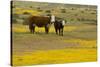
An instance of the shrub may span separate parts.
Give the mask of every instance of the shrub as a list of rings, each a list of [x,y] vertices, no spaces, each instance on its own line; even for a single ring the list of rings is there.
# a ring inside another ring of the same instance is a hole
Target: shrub
[[[71,21],[74,21],[74,19],[71,19]]]
[[[49,10],[44,11],[47,13],[51,13],[51,11]]]
[[[22,13],[26,15],[31,13],[27,12],[24,12],[25,13]]]
[[[81,13],[84,13],[84,11],[81,11]]]
[[[74,8],[71,8],[71,10],[74,10]]]
[[[32,8],[32,6],[29,7]]]
[[[44,10],[39,9],[38,12],[42,12]]]
[[[61,9],[61,13],[66,13],[66,9]]]
[[[76,19],[79,21],[81,21],[81,19],[79,18]]]
[[[93,14],[97,14],[94,12],[90,13]]]
[[[41,7],[37,7],[37,10],[41,9],[39,8]]]

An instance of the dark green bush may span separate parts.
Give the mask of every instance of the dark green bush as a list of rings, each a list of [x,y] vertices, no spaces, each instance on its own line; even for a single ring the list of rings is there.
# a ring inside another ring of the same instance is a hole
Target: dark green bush
[[[51,11],[49,10],[44,11],[47,13],[51,13]]]
[[[31,13],[28,12],[24,12],[23,14],[27,15]]]
[[[66,13],[66,9],[61,9],[61,13]]]

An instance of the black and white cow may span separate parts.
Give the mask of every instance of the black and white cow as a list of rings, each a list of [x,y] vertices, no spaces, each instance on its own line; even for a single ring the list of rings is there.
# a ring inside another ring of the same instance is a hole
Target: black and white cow
[[[63,31],[65,23],[65,20],[61,19],[56,19],[54,23],[55,30],[56,34],[58,34],[62,36],[63,36]]]

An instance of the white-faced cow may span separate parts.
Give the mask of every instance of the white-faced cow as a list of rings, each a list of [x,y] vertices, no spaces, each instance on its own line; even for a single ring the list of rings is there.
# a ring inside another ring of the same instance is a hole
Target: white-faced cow
[[[48,35],[50,23],[51,25],[53,21],[54,23],[55,21],[55,16],[51,15],[52,16],[31,16],[29,19],[29,26],[30,32],[34,33],[35,31],[35,26],[41,27],[45,27],[45,31]]]
[[[65,21],[64,20],[60,18],[56,18],[55,22],[54,23],[55,30],[56,34],[58,34],[62,36],[63,36],[63,31],[65,23]]]

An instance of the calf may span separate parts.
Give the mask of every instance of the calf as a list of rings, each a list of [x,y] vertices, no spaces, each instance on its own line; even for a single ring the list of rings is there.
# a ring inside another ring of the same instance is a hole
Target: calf
[[[61,20],[56,20],[54,23],[55,30],[56,34],[58,34],[62,36],[63,36],[63,31],[65,23],[65,21],[60,19]]]

